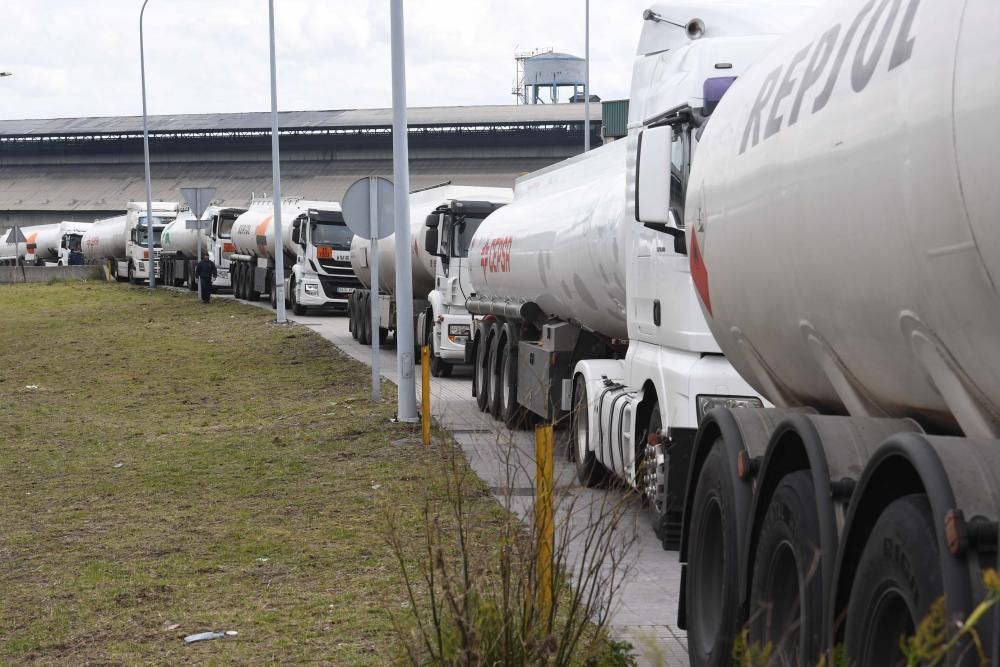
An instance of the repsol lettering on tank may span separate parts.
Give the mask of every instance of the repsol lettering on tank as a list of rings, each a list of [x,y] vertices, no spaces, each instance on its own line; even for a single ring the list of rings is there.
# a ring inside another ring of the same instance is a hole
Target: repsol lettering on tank
[[[511,253],[513,238],[512,236],[505,236],[492,239],[485,241],[480,254],[480,265],[484,273],[505,273],[510,271],[511,259]]]
[[[823,33],[819,39],[796,52],[788,63],[775,69],[768,74],[749,113],[740,146],[739,155],[799,120],[806,92],[814,90],[815,94],[809,113],[817,113],[828,104],[847,59],[851,57],[850,78],[852,91],[860,93],[867,87],[884,56],[894,26],[899,25],[888,60],[887,71],[891,71],[908,61],[912,55],[915,39],[911,32],[920,0],[868,0],[846,28],[841,24],[836,24]],[[784,102],[791,97],[792,101],[786,117],[782,112]],[[908,2],[905,12],[901,12],[904,1]]]

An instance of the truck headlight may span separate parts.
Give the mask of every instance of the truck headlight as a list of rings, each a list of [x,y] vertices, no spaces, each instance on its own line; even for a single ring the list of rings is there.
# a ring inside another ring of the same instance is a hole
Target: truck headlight
[[[309,295],[315,296],[319,294],[319,285],[311,283],[304,283],[303,287],[306,294]]]
[[[699,423],[707,412],[717,408],[728,408],[732,409],[741,408],[764,408],[763,403],[759,398],[753,397],[725,396],[699,395],[697,398],[697,419]]]
[[[468,324],[448,324],[448,336],[449,340],[455,343],[463,343],[468,340],[471,333],[471,326]]]

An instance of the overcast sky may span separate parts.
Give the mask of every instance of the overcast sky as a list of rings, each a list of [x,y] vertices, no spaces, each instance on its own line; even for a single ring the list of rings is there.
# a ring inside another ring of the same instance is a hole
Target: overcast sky
[[[139,0],[13,0],[5,4],[0,30],[0,70],[15,73],[0,80],[0,119],[141,114],[138,33]],[[409,106],[513,104],[514,52],[546,47],[582,56],[584,51],[583,0],[405,0]],[[149,114],[269,110],[267,0],[149,0],[145,20],[146,65]],[[279,110],[298,110],[390,107],[389,0],[275,0],[277,45]],[[652,0],[591,0],[591,88],[604,99],[627,98],[631,64],[642,22],[641,13]]]

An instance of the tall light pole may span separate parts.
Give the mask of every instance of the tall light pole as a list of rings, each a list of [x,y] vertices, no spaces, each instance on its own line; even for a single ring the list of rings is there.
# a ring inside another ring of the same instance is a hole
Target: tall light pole
[[[584,139],[584,152],[590,151],[590,100],[589,83],[590,61],[589,36],[589,0],[585,0],[585,70],[584,93],[584,122],[585,126]]]
[[[149,147],[146,90],[144,63],[143,17],[146,6],[149,0],[144,0],[140,13],[140,24],[139,28],[140,48],[141,85],[142,95],[143,135],[146,200],[147,205],[146,216],[148,255],[149,289],[155,289],[155,242],[152,221],[152,205]]]
[[[410,234],[408,144],[406,112],[405,44],[402,0],[391,0],[391,56],[393,121],[392,138],[393,146],[394,196],[396,279],[396,294],[403,296],[397,300],[397,351],[398,397],[397,419],[402,422],[418,422],[416,410],[414,366],[414,342]],[[377,345],[377,331],[373,335],[373,345]]]
[[[269,0],[270,79],[271,91],[272,149],[273,211],[275,248],[279,249],[275,253],[275,274],[274,283],[276,310],[276,319],[279,324],[287,323],[286,317],[284,291],[284,264],[283,253],[280,249],[282,241],[280,166],[277,104],[274,18],[274,0]]]

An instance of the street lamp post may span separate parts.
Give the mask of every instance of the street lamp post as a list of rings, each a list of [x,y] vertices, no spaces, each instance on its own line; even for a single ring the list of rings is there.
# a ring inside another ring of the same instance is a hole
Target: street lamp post
[[[145,72],[144,65],[143,18],[145,8],[149,0],[144,0],[140,13],[139,29],[140,49],[141,86],[142,94],[143,136],[146,201],[147,205],[146,216],[148,255],[149,289],[155,289],[155,253],[154,232],[152,222],[152,207],[151,184],[149,148]]]
[[[269,0],[270,81],[271,97],[272,145],[273,214],[275,246],[280,248],[282,241],[282,232],[279,139],[278,128],[276,74],[274,15],[274,0]],[[286,324],[284,272],[284,261],[283,254],[280,250],[275,253],[275,272],[273,285],[276,308],[276,321],[280,324]]]

